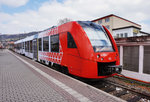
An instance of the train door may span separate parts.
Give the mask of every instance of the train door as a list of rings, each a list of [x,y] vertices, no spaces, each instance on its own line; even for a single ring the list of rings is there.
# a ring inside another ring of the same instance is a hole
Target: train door
[[[79,73],[81,68],[80,67],[78,62],[80,62],[79,59],[80,61],[79,57],[79,53],[75,42],[73,37],[71,33],[67,32],[67,47],[66,45],[67,49],[67,55],[68,59],[67,57],[68,61],[67,61],[70,68],[70,72],[71,71],[75,73]]]
[[[37,46],[38,48],[37,43],[37,39],[34,39],[33,42],[33,58],[34,60],[38,60],[38,51]]]

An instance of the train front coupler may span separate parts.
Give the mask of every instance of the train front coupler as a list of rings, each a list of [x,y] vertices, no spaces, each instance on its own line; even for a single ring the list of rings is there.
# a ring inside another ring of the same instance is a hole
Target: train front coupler
[[[116,73],[120,74],[122,70],[123,66],[121,65],[111,65],[107,67],[108,74],[109,73]]]

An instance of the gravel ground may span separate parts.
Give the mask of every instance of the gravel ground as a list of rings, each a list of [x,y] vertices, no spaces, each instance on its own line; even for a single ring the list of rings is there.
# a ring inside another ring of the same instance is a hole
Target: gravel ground
[[[136,90],[140,92],[145,93],[150,95],[150,85],[140,82],[132,80],[129,79],[116,76],[108,78],[106,80],[121,84],[122,85],[123,85]]]

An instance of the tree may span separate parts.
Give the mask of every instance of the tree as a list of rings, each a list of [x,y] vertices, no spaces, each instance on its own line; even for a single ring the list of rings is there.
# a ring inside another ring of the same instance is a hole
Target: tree
[[[61,25],[66,23],[72,21],[72,20],[68,18],[63,18],[65,19],[61,19],[58,21],[58,25]]]

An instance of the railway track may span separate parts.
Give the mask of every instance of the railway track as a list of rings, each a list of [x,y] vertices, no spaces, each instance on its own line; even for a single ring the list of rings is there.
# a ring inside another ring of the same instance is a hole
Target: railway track
[[[137,89],[130,87],[125,86],[127,85],[123,85],[119,83],[116,83],[112,81],[105,79],[93,81],[91,81],[83,79],[80,78],[75,76],[69,75],[69,76],[81,81],[90,85],[106,92],[122,99],[128,102],[150,102],[150,94],[146,93],[142,92],[144,91],[136,90]],[[64,74],[66,74],[60,70],[57,70],[59,69],[53,67],[53,69],[58,71]]]
[[[150,94],[144,93],[138,90],[136,90],[132,88],[130,88],[124,85],[119,84],[109,80],[110,81],[103,79],[105,80],[102,80],[98,82],[99,81],[95,82],[86,82],[86,83],[91,85],[95,87],[108,93],[120,98],[128,102],[150,102]]]

